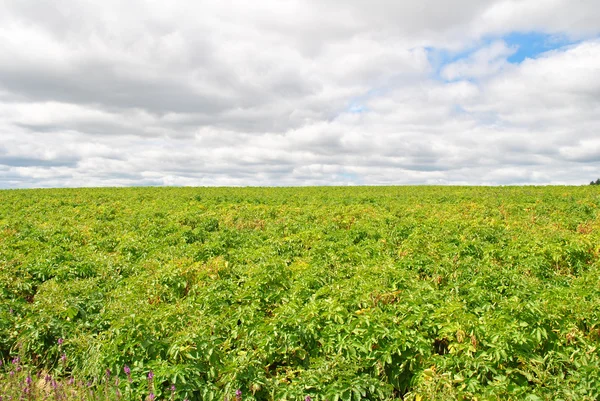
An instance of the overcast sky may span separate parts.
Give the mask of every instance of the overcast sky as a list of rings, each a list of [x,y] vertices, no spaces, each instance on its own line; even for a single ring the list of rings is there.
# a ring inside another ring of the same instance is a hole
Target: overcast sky
[[[600,176],[600,0],[348,0],[168,1],[148,0],[0,0],[0,188],[147,185],[221,185],[560,184],[585,184]]]

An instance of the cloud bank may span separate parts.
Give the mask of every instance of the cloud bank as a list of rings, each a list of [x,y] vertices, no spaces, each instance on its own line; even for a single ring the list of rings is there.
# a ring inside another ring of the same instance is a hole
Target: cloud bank
[[[312,0],[294,1],[180,1],[175,5],[147,0],[89,2],[6,0],[0,7],[0,188],[83,186],[167,185],[534,184],[583,184],[600,176],[600,3],[594,0],[572,2],[565,0],[460,0],[452,3],[430,0],[417,2]]]

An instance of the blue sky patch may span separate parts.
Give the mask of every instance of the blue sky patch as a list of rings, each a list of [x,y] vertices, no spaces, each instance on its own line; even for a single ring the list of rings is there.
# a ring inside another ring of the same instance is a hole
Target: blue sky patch
[[[523,33],[515,32],[500,38],[504,40],[509,47],[515,47],[518,49],[516,53],[509,57],[508,61],[512,63],[519,63],[528,58],[536,58],[539,54],[577,43],[561,35],[552,35],[536,32]]]
[[[342,172],[338,174],[339,179],[347,180],[355,183],[359,183],[360,181],[360,179],[357,174],[348,172]]]
[[[503,40],[509,48],[515,48],[516,52],[507,58],[508,62],[517,64],[527,59],[533,59],[546,52],[562,48],[580,42],[571,40],[563,35],[554,35],[538,32],[513,32],[509,34],[501,36],[490,36],[483,39],[474,46],[458,52],[452,52],[447,50],[432,47],[426,48],[430,62],[433,68],[433,75],[435,79],[441,79],[440,74],[443,68],[447,65],[463,59],[467,58],[479,50],[488,46],[494,42],[499,40]]]
[[[364,111],[368,111],[368,108],[365,106],[361,104],[353,104],[348,108],[347,112],[350,113],[356,114],[366,112]]]
[[[383,95],[390,89],[377,87],[371,89],[364,94],[360,96],[354,97],[348,104],[342,113],[360,114],[370,111],[366,105],[369,99]]]

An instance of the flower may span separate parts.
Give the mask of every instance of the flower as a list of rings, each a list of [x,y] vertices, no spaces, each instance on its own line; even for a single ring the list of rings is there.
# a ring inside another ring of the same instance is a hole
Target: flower
[[[312,401],[311,397],[307,395],[305,398],[305,401]]]
[[[58,342],[58,345],[62,345],[64,341],[63,338],[59,338],[57,342]]]
[[[173,383],[170,389],[173,393],[174,392],[176,391],[176,388],[174,384]]]
[[[154,378],[154,374],[152,370],[150,370],[147,377],[148,377],[148,380],[152,380]]]
[[[128,365],[124,365],[124,371],[127,377],[129,382],[132,383],[131,372],[131,371]]]
[[[156,398],[155,397],[154,393],[150,392],[148,397],[150,401],[152,401]]]
[[[66,363],[67,357],[66,358],[66,353],[63,353],[61,356],[61,360],[63,364]]]
[[[110,379],[111,375],[111,373],[110,369],[106,369],[106,376],[107,380]]]
[[[32,379],[30,375],[28,375],[26,379],[26,383],[28,386],[31,385],[32,381]]]
[[[241,389],[237,389],[235,393],[236,399],[237,401],[241,401],[242,399],[242,393]]]

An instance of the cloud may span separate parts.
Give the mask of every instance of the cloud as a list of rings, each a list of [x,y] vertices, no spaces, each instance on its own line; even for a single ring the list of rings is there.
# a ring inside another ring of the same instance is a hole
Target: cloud
[[[535,129],[541,139],[541,129],[550,130],[567,142],[580,138],[597,134],[599,120],[598,115],[600,103],[600,78],[597,73],[600,66],[600,40],[591,40],[565,49],[548,52],[536,59],[526,60],[516,68],[494,77],[485,87],[484,102],[471,106],[470,110],[478,112],[493,113],[504,123],[515,125],[530,129]],[[573,131],[574,126],[581,127],[580,131]],[[572,135],[564,135],[569,131]]]
[[[508,47],[505,42],[500,40],[479,49],[467,57],[446,65],[440,73],[443,78],[448,80],[469,79],[473,78],[478,79],[499,73],[503,69],[511,65],[506,58],[517,52],[516,48]]]
[[[95,3],[60,0],[42,3],[31,0],[11,0],[0,3],[0,164],[0,187],[119,185],[261,185],[432,184],[585,183],[600,174],[596,138],[600,124],[600,42],[600,7],[595,1],[496,1],[460,0],[449,7],[443,2],[341,1],[181,2],[175,7],[164,3],[135,0],[125,3],[110,0]],[[571,39],[513,63],[511,58],[519,48],[509,40],[516,33],[538,32],[531,37],[566,37]],[[449,54],[449,60],[435,59],[441,54]]]

